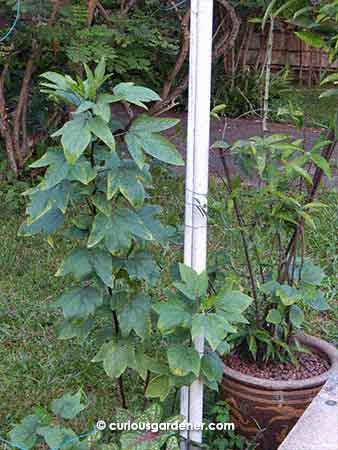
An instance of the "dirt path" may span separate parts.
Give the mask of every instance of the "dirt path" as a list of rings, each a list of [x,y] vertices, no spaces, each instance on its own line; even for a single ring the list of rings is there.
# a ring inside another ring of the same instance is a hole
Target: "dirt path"
[[[263,136],[261,121],[257,120],[241,119],[226,119],[216,120],[212,119],[211,126],[210,140],[211,144],[216,141],[221,139],[224,132],[224,140],[231,144],[237,140],[242,139],[246,139],[253,136]],[[310,150],[316,140],[320,135],[322,130],[314,128],[307,128],[301,133],[293,126],[286,124],[269,123],[268,134],[291,134],[295,139],[302,138],[305,144],[306,149]],[[187,114],[181,114],[181,132],[176,136],[171,134],[175,143],[184,157],[186,152],[186,144]],[[210,170],[211,174],[216,175],[222,170],[222,165],[219,157],[215,151],[210,150]],[[227,158],[232,169],[234,168],[231,158]]]
[[[224,132],[224,140],[230,144],[239,139],[246,139],[253,136],[263,136],[261,120],[249,119],[220,119],[222,120],[211,119],[210,140],[211,144],[216,141],[221,139]],[[288,124],[268,123],[268,134],[291,134],[295,139],[302,138],[305,145],[306,150],[310,150],[316,140],[324,130],[313,128],[306,128],[300,133],[294,126]],[[186,154],[187,120],[187,113],[176,113],[170,112],[162,116],[167,117],[178,117],[181,121],[179,131],[169,131],[167,134],[175,144],[184,158]],[[223,170],[219,155],[214,151],[210,149],[210,159],[209,167],[211,175],[216,175],[223,174]],[[114,115],[118,117],[122,122],[127,121],[125,111],[120,109],[114,111]],[[231,157],[227,156],[228,163],[232,172],[236,171]],[[332,159],[337,163],[338,158],[338,145]],[[334,186],[338,186],[338,176],[335,172]]]

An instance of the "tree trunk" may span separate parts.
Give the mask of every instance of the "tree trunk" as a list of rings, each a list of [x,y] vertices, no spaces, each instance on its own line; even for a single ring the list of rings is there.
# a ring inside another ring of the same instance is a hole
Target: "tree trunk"
[[[164,84],[162,91],[162,101],[158,102],[150,109],[150,113],[158,115],[176,106],[175,100],[188,88],[189,77],[185,74],[179,82],[175,83],[180,72],[184,65],[189,53],[190,36],[189,27],[190,10],[183,17],[177,12],[179,11],[173,0],[168,1],[173,5],[180,19],[181,28],[183,37],[180,51],[174,66]],[[213,55],[213,61],[225,56],[228,51],[234,47],[236,39],[238,35],[241,21],[237,16],[235,10],[227,0],[216,0],[227,13],[232,25],[231,31],[225,30],[221,25],[218,30],[223,30],[222,37],[214,44]],[[217,31],[212,39],[216,39]]]
[[[4,140],[5,144],[5,148],[8,160],[9,167],[10,167],[16,177],[18,176],[18,167],[16,161],[14,147],[12,137],[12,132],[7,113],[6,106],[4,80],[7,72],[8,66],[5,66],[0,78],[0,131],[1,135]]]
[[[32,52],[27,62],[25,72],[21,84],[19,98],[15,109],[13,113],[13,119],[11,123],[7,113],[5,89],[5,78],[9,66],[9,62],[5,67],[0,77],[0,133],[5,142],[5,147],[9,165],[16,177],[18,177],[31,153],[31,148],[35,143],[34,139],[30,139],[27,132],[27,111],[28,107],[30,83],[35,69],[35,64],[36,60],[40,54],[41,48],[38,42],[32,40]],[[57,20],[58,14],[63,2],[62,0],[55,0],[48,23],[51,25]]]

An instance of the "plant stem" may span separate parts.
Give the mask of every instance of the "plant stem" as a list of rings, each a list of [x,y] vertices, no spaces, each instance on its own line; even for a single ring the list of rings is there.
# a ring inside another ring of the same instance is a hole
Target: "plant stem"
[[[127,405],[124,387],[123,379],[122,374],[118,379],[118,391],[120,403],[122,407],[122,408],[127,409]],[[117,337],[120,331],[118,319],[117,315],[115,311],[113,311],[113,318],[115,329],[115,334]],[[110,295],[112,295],[112,291],[109,287]]]
[[[305,222],[303,216],[299,221],[291,237],[288,245],[284,255],[284,259],[282,265],[284,265],[284,276],[281,270],[281,280],[282,282],[288,279],[289,269],[290,271],[290,265],[292,261],[292,255],[295,255],[297,246],[298,237],[302,231],[304,227]],[[319,167],[317,167],[313,176],[312,181],[312,188],[305,203],[309,203],[313,202],[323,176],[323,170]],[[331,129],[328,134],[327,139],[332,142],[326,146],[322,151],[321,156],[329,162],[334,152],[337,141],[335,138],[335,130]]]
[[[263,107],[263,120],[262,124],[263,132],[267,132],[267,124],[269,109],[270,84],[271,78],[271,73],[272,55],[273,49],[274,27],[274,18],[271,14],[270,19],[270,25],[268,41],[267,54],[266,70],[265,81],[264,100]]]
[[[120,401],[121,406],[125,409],[127,409],[127,405],[124,387],[122,375],[118,378],[118,393]],[[116,337],[118,336],[120,331],[118,319],[117,315],[115,311],[113,311],[113,320],[115,328],[115,333]],[[95,162],[93,145],[91,145],[90,152],[90,159],[92,168],[96,167],[95,166]],[[96,214],[96,207],[88,202],[93,218]],[[112,293],[113,293],[112,289],[108,286],[108,291],[110,296],[112,297]],[[95,185],[94,192],[96,191],[96,187]]]
[[[248,269],[251,287],[255,307],[256,327],[259,328],[260,326],[259,308],[256,282],[249,252],[247,239],[245,233],[243,229],[244,222],[242,218],[239,206],[236,198],[233,198],[234,209],[239,227],[242,242],[245,255],[246,264]],[[226,177],[229,194],[233,193],[232,182],[230,172],[227,164],[226,159],[222,150],[220,150],[220,157],[223,165],[224,171]]]

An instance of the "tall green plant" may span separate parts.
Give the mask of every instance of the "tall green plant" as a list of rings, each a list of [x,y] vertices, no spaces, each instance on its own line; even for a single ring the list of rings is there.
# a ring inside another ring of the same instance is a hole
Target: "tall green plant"
[[[233,264],[237,276],[236,281],[242,288],[246,287],[254,299],[255,310],[251,321],[234,340],[248,349],[253,358],[260,360],[278,359],[285,361],[290,359],[296,362],[292,351],[300,348],[295,341],[293,332],[301,329],[307,307],[321,311],[329,308],[320,286],[326,273],[305,256],[306,227],[315,227],[314,218],[325,205],[315,200],[313,194],[314,180],[305,168],[310,164],[315,166],[331,178],[332,174],[328,161],[321,155],[320,151],[333,144],[325,139],[320,138],[309,152],[305,151],[299,140],[291,141],[286,135],[274,135],[267,137],[253,137],[248,140],[242,140],[229,145],[224,142],[215,142],[214,147],[219,149],[224,165],[225,177],[224,182],[227,190],[226,205],[227,211],[234,214],[236,231],[242,243],[243,256],[240,260],[245,264],[248,276]],[[256,179],[256,185],[249,190],[242,185],[240,176],[234,177],[230,172],[224,152],[231,152],[240,168],[252,179]],[[223,205],[217,203],[210,208],[217,212],[224,234],[230,232]],[[249,201],[249,214],[244,214],[243,207]]]
[[[152,118],[146,115],[141,115],[124,129],[123,125],[111,117],[111,104],[124,101],[146,108],[145,103],[160,99],[153,91],[130,83],[121,83],[114,87],[112,95],[103,91],[103,85],[110,76],[105,74],[105,63],[103,59],[93,72],[85,65],[87,78],[83,81],[51,72],[43,74],[42,90],[55,99],[74,105],[75,111],[70,119],[52,136],[61,140],[61,145],[48,149],[47,153],[30,167],[47,169],[40,184],[25,193],[29,197],[28,218],[19,231],[21,235],[45,234],[51,242],[53,234],[64,226],[66,213],[70,216],[70,223],[66,230],[67,236],[77,241],[77,247],[65,258],[56,275],[61,276],[72,275],[78,283],[58,299],[54,306],[63,310],[64,320],[60,327],[60,338],[86,337],[94,326],[93,316],[103,317],[104,324],[110,326],[108,334],[111,339],[101,350],[95,360],[105,360],[104,366],[108,374],[118,378],[129,367],[133,367],[143,374],[138,365],[136,347],[149,337],[149,328],[151,300],[144,286],[154,286],[159,278],[159,268],[149,249],[149,243],[161,243],[169,238],[171,231],[162,225],[156,217],[160,212],[159,206],[144,202],[147,196],[146,190],[152,182],[148,161],[152,157],[169,164],[182,165],[183,161],[174,146],[159,133],[176,125],[178,121],[174,119]],[[120,379],[120,392],[124,407],[126,403]]]
[[[174,165],[184,164],[174,145],[159,133],[177,125],[177,119],[157,118],[142,114],[126,126],[111,117],[111,104],[124,101],[146,109],[145,103],[159,99],[152,90],[129,83],[121,83],[115,86],[111,94],[103,90],[104,83],[110,76],[105,74],[105,64],[103,59],[94,72],[85,64],[86,80],[50,72],[43,74],[42,90],[56,100],[69,103],[75,107],[72,117],[52,136],[61,140],[61,144],[49,149],[41,159],[32,164],[32,168],[48,168],[40,184],[25,193],[29,198],[26,222],[20,227],[20,234],[26,236],[43,233],[52,245],[54,232],[62,232],[75,241],[74,248],[58,269],[56,276],[72,275],[76,283],[53,304],[64,314],[58,331],[61,339],[76,338],[87,339],[93,330],[99,331],[98,351],[92,362],[102,362],[106,373],[118,381],[121,406],[128,407],[122,376],[129,369],[138,374],[146,396],[164,400],[172,390],[201,377],[214,390],[222,376],[222,363],[217,353],[229,349],[223,341],[228,334],[236,331],[232,323],[243,322],[242,312],[251,304],[251,298],[228,287],[215,294],[210,292],[207,273],[198,274],[184,265],[180,265],[180,274],[174,285],[175,289],[165,292],[166,302],[151,297],[150,292],[159,280],[159,268],[149,246],[160,244],[170,239],[173,229],[163,226],[156,217],[160,212],[160,207],[145,201],[149,196],[147,189],[152,183],[149,163],[152,158]],[[192,338],[204,334],[209,345],[203,359],[191,345]],[[155,441],[158,437],[151,435],[147,439]],[[154,351],[154,338],[159,351]]]

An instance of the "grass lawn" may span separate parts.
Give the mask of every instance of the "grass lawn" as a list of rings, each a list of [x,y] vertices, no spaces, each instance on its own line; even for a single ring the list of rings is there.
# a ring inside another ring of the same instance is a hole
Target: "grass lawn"
[[[18,227],[23,218],[23,211],[17,212],[2,208],[0,223],[0,231],[2,238],[0,254],[0,264],[1,270],[0,287],[0,428],[2,437],[9,429],[10,425],[30,412],[33,407],[41,406],[46,407],[52,399],[56,398],[66,391],[74,392],[82,387],[88,398],[89,407],[83,416],[83,423],[78,424],[79,433],[89,430],[97,417],[98,410],[102,419],[112,417],[112,409],[116,403],[116,394],[113,381],[107,378],[101,366],[90,362],[96,350],[85,344],[80,346],[76,341],[61,341],[57,339],[55,327],[57,313],[49,307],[52,302],[65,287],[64,279],[53,276],[63,256],[69,247],[65,241],[56,239],[55,251],[39,238],[20,238],[16,235]]]
[[[39,238],[17,238],[17,230],[24,217],[24,208],[20,205],[14,209],[10,208],[11,203],[4,203],[0,185],[0,200],[2,207],[0,222],[1,243],[0,254],[0,324],[0,435],[4,436],[11,426],[37,406],[46,407],[52,399],[59,397],[63,392],[75,392],[81,387],[87,396],[89,407],[77,422],[73,424],[79,432],[89,431],[97,418],[110,419],[113,415],[113,409],[117,402],[114,382],[105,375],[101,365],[90,362],[96,351],[90,340],[81,345],[75,341],[61,341],[57,339],[55,323],[60,315],[49,306],[69,282],[53,276],[70,244],[56,236],[54,250],[46,242]],[[307,251],[317,263],[323,264],[329,277],[326,280],[326,291],[333,309],[329,313],[311,314],[306,328],[313,334],[320,335],[331,341],[337,341],[336,322],[337,318],[336,289],[337,264],[336,247],[337,243],[335,233],[338,223],[337,210],[337,195],[331,194],[329,199],[331,206],[318,222],[318,230],[311,234]],[[175,177],[169,182],[164,182],[157,196],[165,206],[166,218],[172,223],[182,219],[182,208],[177,205],[183,206],[183,184],[181,179]],[[134,396],[132,401],[138,402],[137,391],[133,388]],[[128,390],[135,385],[135,380],[129,380]],[[230,243],[224,242],[223,249]],[[172,261],[174,255],[168,254]]]
[[[300,110],[304,111],[305,124],[309,126],[315,126],[319,124],[327,124],[327,117],[334,117],[337,105],[334,97],[319,98],[320,94],[324,91],[323,89],[307,88],[300,88],[294,90],[290,99]]]

